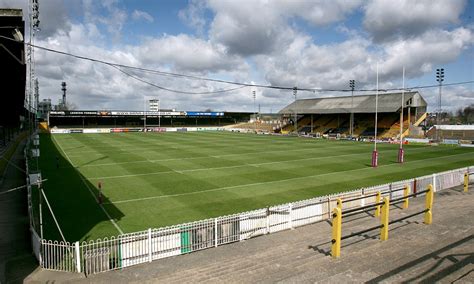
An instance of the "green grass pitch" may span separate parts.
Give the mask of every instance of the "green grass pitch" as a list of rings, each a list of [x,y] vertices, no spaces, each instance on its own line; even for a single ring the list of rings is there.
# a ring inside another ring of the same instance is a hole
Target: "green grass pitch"
[[[291,137],[219,132],[171,133],[62,134],[41,136],[39,167],[45,179],[44,190],[67,240],[72,241],[92,239],[187,222],[236,213],[343,191],[400,180],[446,170],[472,165],[474,160],[474,149],[448,146],[405,145],[405,164],[397,164],[398,145],[378,144],[379,156],[379,168],[370,168],[373,144],[347,141],[332,141]],[[51,217],[43,204],[45,239],[60,239]],[[103,204],[101,208],[98,203],[98,182],[102,182]]]

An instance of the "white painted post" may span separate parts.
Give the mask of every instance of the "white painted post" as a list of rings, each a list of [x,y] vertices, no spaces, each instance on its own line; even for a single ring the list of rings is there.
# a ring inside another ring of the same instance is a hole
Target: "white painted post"
[[[293,226],[292,222],[293,216],[291,215],[293,215],[292,211],[293,213],[292,208],[292,203],[290,203],[289,206],[289,225],[290,229],[294,229]]]
[[[269,234],[270,232],[270,211],[269,207],[267,207],[266,222],[266,234]]]
[[[365,198],[362,198],[360,202],[360,206],[362,207],[365,206]],[[362,188],[362,196],[366,195],[365,194],[364,188]]]
[[[80,250],[79,241],[75,242],[75,255],[76,265],[76,269],[78,273],[81,273],[81,265]]]
[[[327,199],[328,209],[328,219],[332,218],[331,217],[331,207],[330,202],[330,198],[329,195]]]
[[[433,191],[436,192],[437,190],[437,186],[438,188],[436,181],[436,175],[437,174],[433,173],[432,178],[433,179],[432,183],[433,187]]]
[[[149,256],[149,262],[152,262],[152,241],[151,232],[151,228],[149,228],[148,231],[148,248],[149,252],[148,250]]]
[[[218,220],[219,219],[215,218],[215,223],[214,221],[215,228],[215,232],[214,236],[215,240],[215,247],[219,246],[218,245]]]

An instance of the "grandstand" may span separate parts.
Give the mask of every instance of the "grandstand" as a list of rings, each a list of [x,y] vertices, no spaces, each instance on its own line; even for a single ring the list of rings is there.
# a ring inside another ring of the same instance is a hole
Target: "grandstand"
[[[47,126],[44,128],[78,128],[82,129],[87,128],[142,128],[146,125],[148,127],[181,127],[204,126],[224,126],[244,122],[248,122],[251,114],[243,112],[205,112],[187,111],[161,110],[160,112],[126,111],[100,111],[94,110],[90,111],[74,110],[69,111],[49,111],[47,119]]]
[[[2,110],[0,113],[0,153],[5,145],[14,138],[14,133],[21,129],[26,128],[25,124],[29,122],[28,118],[30,115],[25,108],[25,89],[26,79],[25,50],[24,45],[2,38],[0,42],[0,56],[2,64],[0,64],[0,84],[3,90],[2,95]],[[22,35],[24,34],[24,23],[22,9],[0,9],[0,36],[8,38],[12,38],[12,34],[15,30]],[[28,100],[31,101],[31,97],[27,97]]]
[[[375,112],[376,96],[372,94],[368,95],[350,96],[309,99],[303,99],[297,100],[284,108],[279,112],[288,123],[282,128],[282,132],[295,132],[294,119],[294,114],[297,113],[297,132],[301,133],[326,134],[338,134],[344,136],[350,135],[350,113],[354,112],[354,137],[373,137],[375,134]],[[378,95],[378,117],[377,131],[381,138],[394,138],[399,137],[402,93],[385,93]],[[424,120],[426,116],[427,103],[419,92],[406,92],[404,95],[404,103],[403,110],[404,114],[403,129],[408,129],[402,134],[405,136],[409,135],[411,130],[413,132]]]

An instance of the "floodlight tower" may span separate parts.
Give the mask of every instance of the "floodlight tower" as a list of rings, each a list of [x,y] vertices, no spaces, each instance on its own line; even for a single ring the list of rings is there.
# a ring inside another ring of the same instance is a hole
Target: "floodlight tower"
[[[63,87],[61,89],[63,93],[62,98],[63,111],[64,110],[66,109],[66,89],[67,91],[66,84],[67,86],[66,82],[62,82],[61,86]]]
[[[444,68],[436,69],[436,80],[439,84],[439,90],[438,109],[436,123],[437,123],[436,132],[436,140],[438,140],[440,139],[439,134],[439,129],[441,114],[441,103],[442,87],[442,83],[444,80]]]
[[[296,85],[293,89],[293,93],[295,100],[295,122],[294,120],[295,128],[295,133],[298,134],[297,131],[298,133],[297,128],[298,130],[297,125],[297,108],[296,104],[297,100],[297,89]]]
[[[257,131],[257,125],[256,118],[257,120],[256,113],[256,91],[254,90],[252,91],[254,104],[253,106],[254,114],[254,130],[256,134]]]
[[[403,67],[402,76],[402,84],[401,101],[401,105],[400,124],[400,146],[398,156],[398,162],[403,164],[404,160],[403,139],[403,116],[405,101],[404,97],[405,85],[405,67]]]
[[[351,138],[353,137],[354,119],[354,110],[353,112],[354,105],[353,107],[354,101],[354,94],[355,84],[355,80],[350,80],[349,83],[349,87],[350,85],[352,95],[351,96],[351,107],[350,124],[350,134]]]
[[[378,165],[378,161],[377,142],[377,136],[378,116],[378,101],[379,83],[378,64],[377,62],[376,71],[376,92],[375,111],[375,130],[374,149],[372,155],[372,167],[377,167]]]
[[[28,85],[26,89],[27,91],[27,96],[25,96],[25,100],[27,100],[28,118],[29,129],[31,133],[33,130],[32,125],[34,119],[36,122],[36,115],[33,114],[33,98],[32,100],[34,89],[34,79],[35,75],[34,66],[35,61],[34,58],[34,50],[32,47],[34,43],[35,32],[40,30],[39,25],[39,5],[38,0],[30,0],[29,3],[29,32],[28,58]],[[16,41],[23,41],[22,36],[18,38],[18,32],[16,37],[14,35]]]

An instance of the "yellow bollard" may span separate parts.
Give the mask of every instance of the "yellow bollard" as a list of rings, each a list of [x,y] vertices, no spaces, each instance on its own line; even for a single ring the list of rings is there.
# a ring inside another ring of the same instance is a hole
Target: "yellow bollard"
[[[381,206],[379,205],[377,205],[375,209],[375,216],[378,217],[380,216]],[[375,203],[380,203],[381,201],[381,193],[379,192],[377,192],[376,199]]]
[[[339,208],[335,207],[333,211],[332,228],[332,241],[331,254],[333,258],[338,258],[340,255],[341,244],[342,222],[342,212]]]
[[[409,198],[407,198],[408,194],[409,196],[410,188],[408,184],[406,186],[405,184],[404,191],[404,197],[405,197],[403,205],[403,209],[407,209],[409,206]]]
[[[424,223],[427,224],[431,224],[432,222],[432,211],[434,194],[433,191],[433,187],[430,183],[430,185],[428,185],[428,191],[426,194],[425,204],[426,208],[427,211],[425,212],[424,219]]]
[[[389,219],[389,212],[390,202],[388,197],[385,197],[383,201],[384,201],[384,204],[382,205],[381,220],[381,224],[382,226],[380,236],[381,241],[384,241],[388,239]]]
[[[342,200],[343,199],[339,198],[337,200],[337,208],[339,208],[342,212]]]
[[[464,192],[468,192],[469,177],[469,173],[467,171],[464,175]]]

